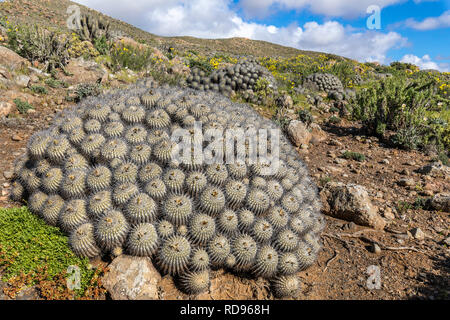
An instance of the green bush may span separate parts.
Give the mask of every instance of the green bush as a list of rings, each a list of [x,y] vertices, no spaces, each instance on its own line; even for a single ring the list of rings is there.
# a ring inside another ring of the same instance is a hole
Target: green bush
[[[361,162],[365,161],[365,155],[357,152],[347,151],[345,151],[342,156],[343,158],[348,159],[349,159]]]
[[[14,277],[24,274],[29,274],[33,280],[40,277],[40,272],[44,266],[50,279],[67,270],[69,266],[77,266],[80,270],[81,274],[81,290],[76,290],[78,294],[83,294],[96,271],[89,268],[89,260],[78,258],[71,250],[68,245],[68,239],[61,232],[58,228],[49,226],[42,220],[28,211],[27,207],[7,209],[0,208],[0,267],[2,270],[1,277],[4,282]]]
[[[8,45],[12,50],[16,52],[21,56],[31,61],[37,61],[46,65],[45,69],[49,72],[57,68],[64,68],[70,58],[68,53],[69,43],[69,39],[65,35],[52,31],[41,28],[37,26],[29,26],[26,25],[8,29]]]
[[[93,43],[95,48],[101,55],[105,55],[109,54],[111,46],[110,45],[110,44],[105,36],[101,36],[100,38],[96,38]]]
[[[207,74],[205,75],[210,75],[213,71],[213,66],[212,66],[207,58],[197,57],[191,57],[189,58],[188,59],[188,66],[192,69],[196,68],[201,70],[205,72]]]
[[[297,112],[297,113],[299,120],[306,124],[308,126],[309,126],[314,122],[314,118],[310,111],[309,111],[305,109],[302,109]]]
[[[52,78],[47,78],[49,79],[45,80],[46,85],[47,85],[52,88],[67,88],[68,86],[68,84],[66,82]]]
[[[22,114],[28,113],[27,112],[28,110],[33,109],[34,109],[34,107],[26,101],[23,101],[19,98],[17,98],[12,101],[15,103],[15,104],[18,111]]]
[[[341,121],[342,120],[338,117],[334,115],[333,115],[329,117],[328,122],[330,124],[339,124]]]
[[[76,88],[75,93],[76,97],[75,98],[75,102],[78,102],[85,98],[89,96],[96,96],[100,94],[103,87],[99,84],[84,83],[86,84],[79,84]]]
[[[111,67],[114,71],[118,71],[122,69],[127,68],[134,71],[140,71],[144,69],[149,66],[152,61],[152,50],[149,48],[139,48],[126,44],[120,43],[112,46],[110,51],[111,61]]]
[[[32,87],[30,88],[32,92],[39,94],[47,94],[48,92],[46,88],[41,86],[36,85],[32,85],[34,86],[30,86]]]
[[[435,145],[440,148],[448,148],[450,144],[450,134],[447,121],[440,118],[445,112],[444,108],[449,106],[440,102],[441,98],[437,93],[436,82],[430,78],[410,79],[406,77],[393,77],[382,81],[374,82],[368,87],[358,91],[352,109],[353,118],[362,121],[365,130],[370,134],[382,137],[387,129],[395,133],[391,140],[395,145],[409,149],[414,149],[428,145]]]

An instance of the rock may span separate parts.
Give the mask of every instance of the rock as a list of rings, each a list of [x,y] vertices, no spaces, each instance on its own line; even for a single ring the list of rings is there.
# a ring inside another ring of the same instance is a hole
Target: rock
[[[16,134],[11,137],[12,141],[22,141],[23,139],[23,138]]]
[[[289,136],[295,145],[299,147],[303,144],[308,144],[311,140],[312,136],[303,122],[296,120],[294,120],[289,123],[287,130]]]
[[[0,104],[0,117],[5,117],[9,115],[12,111],[13,109],[13,105],[11,103],[3,101],[1,101]]]
[[[39,69],[31,66],[30,67],[29,65],[28,70],[37,75],[39,75],[45,77],[50,77],[51,75],[47,73],[46,73]]]
[[[331,139],[328,144],[332,146],[343,147],[344,145],[339,141],[335,139]]]
[[[392,209],[393,208],[387,207],[385,209],[384,207],[383,213],[383,217],[390,220],[394,220],[395,218],[395,216]]]
[[[450,193],[438,193],[431,199],[430,204],[430,205],[433,210],[446,212],[450,212]]]
[[[326,140],[327,140],[327,135],[325,131],[323,131],[319,125],[315,123],[313,123],[310,125],[311,135],[312,135],[311,139],[311,143],[314,144],[318,144]]]
[[[333,162],[340,165],[345,165],[347,164],[347,160],[340,158],[335,158]]]
[[[13,70],[15,70],[22,67],[26,66],[30,63],[25,59],[23,58],[13,51],[5,47],[1,46],[0,47],[0,65],[4,65]]]
[[[401,179],[396,183],[399,185],[404,187],[413,186],[415,185],[415,183],[414,179],[410,178],[403,178],[405,179]]]
[[[162,278],[155,268],[148,257],[134,257],[125,255],[121,255],[114,259],[112,263],[108,266],[109,271],[102,279],[102,283],[111,295],[112,299],[117,300],[153,300],[158,299],[158,283]]]
[[[377,254],[381,253],[381,249],[378,244],[374,243],[372,243],[372,244],[369,248],[370,252]]]
[[[65,68],[66,72],[72,76],[61,76],[61,78],[69,84],[74,85],[82,83],[96,83],[102,81],[108,73],[104,68],[104,67],[94,61],[86,61],[81,57],[79,58],[70,60]]]
[[[275,103],[278,108],[285,109],[292,109],[293,105],[293,100],[291,96],[287,94],[282,94],[275,99]]]
[[[3,175],[5,178],[5,179],[9,180],[13,178],[14,174],[13,172],[9,171],[5,171],[4,170]]]
[[[324,210],[326,214],[331,216],[349,221],[352,221],[359,225],[366,226],[381,230],[385,228],[386,222],[378,213],[378,209],[373,205],[369,197],[367,190],[362,186],[354,184],[350,184],[346,185],[340,182],[328,182],[325,186],[321,193],[321,198],[326,200],[329,206],[328,212]]]
[[[419,228],[414,228],[410,230],[410,234],[417,240],[421,241],[425,239],[425,235],[423,231]]]
[[[447,246],[450,246],[450,237],[449,237],[445,239],[444,242]]]
[[[15,82],[17,86],[24,88],[28,87],[29,84],[31,80],[31,78],[25,75],[20,75],[16,77]]]
[[[422,174],[431,176],[432,177],[443,177],[445,178],[450,176],[450,167],[444,165],[439,161],[429,164],[424,166],[418,169],[417,168],[417,172]]]

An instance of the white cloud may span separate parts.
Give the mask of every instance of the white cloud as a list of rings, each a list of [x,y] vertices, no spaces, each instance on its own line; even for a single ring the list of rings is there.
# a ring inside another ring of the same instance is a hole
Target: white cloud
[[[413,64],[417,66],[422,70],[431,69],[439,70],[440,71],[445,72],[449,70],[444,63],[440,64],[435,63],[437,62],[432,61],[431,57],[427,54],[425,55],[421,58],[412,54],[408,54],[403,56],[400,62],[409,63]]]
[[[418,30],[424,31],[426,30],[430,30],[442,28],[449,28],[450,26],[450,10],[446,11],[441,15],[437,17],[431,17],[427,18],[422,21],[417,21],[414,19],[407,19],[403,24],[408,27]]]
[[[231,0],[136,0],[127,2],[120,0],[78,0],[78,2],[156,34],[164,36],[173,36],[186,35],[204,38],[218,38],[243,37],[258,40],[262,40],[306,50],[311,50],[337,54],[362,61],[378,61],[382,63],[386,61],[386,54],[389,50],[406,44],[406,39],[395,32],[384,33],[377,31],[366,30],[359,32],[336,21],[329,21],[322,24],[315,22],[308,22],[301,27],[295,24],[283,27],[279,27],[246,21],[231,9]]]
[[[331,17],[343,17],[352,18],[365,15],[368,7],[372,5],[376,5],[382,8],[405,1],[403,0],[330,0],[241,0],[240,4],[246,14],[253,17],[260,17],[268,15],[275,10],[302,10],[307,9],[316,14],[322,14]]]

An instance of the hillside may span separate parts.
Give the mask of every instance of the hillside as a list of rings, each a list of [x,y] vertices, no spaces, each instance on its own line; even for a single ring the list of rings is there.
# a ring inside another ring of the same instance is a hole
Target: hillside
[[[315,52],[298,50],[293,48],[278,45],[263,41],[257,41],[241,38],[219,39],[201,39],[190,37],[161,37],[142,30],[124,22],[115,19],[79,4],[66,0],[14,0],[3,3],[0,3],[0,10],[6,15],[10,15],[13,21],[23,24],[36,24],[52,27],[57,27],[59,30],[68,31],[66,21],[68,16],[66,11],[69,6],[75,4],[79,6],[82,12],[89,13],[98,18],[102,18],[112,24],[111,28],[131,37],[137,41],[141,41],[161,47],[166,47],[171,46],[181,50],[195,50],[205,54],[225,52],[229,54],[238,55],[269,56],[291,57],[300,54],[306,54],[315,56],[320,53]]]
[[[68,244],[67,234],[47,225],[48,217],[35,208],[24,189],[46,191],[43,181],[50,176],[43,160],[39,171],[17,161],[30,148],[29,139],[36,133],[58,122],[59,115],[75,106],[95,101],[94,97],[119,92],[144,81],[148,94],[168,90],[188,91],[188,98],[167,101],[161,96],[155,101],[167,110],[167,118],[186,126],[192,121],[186,107],[189,97],[207,97],[203,102],[217,109],[220,105],[210,103],[220,98],[250,107],[260,115],[275,122],[294,146],[299,159],[306,164],[312,181],[317,185],[326,226],[320,237],[321,248],[315,262],[307,269],[295,273],[302,284],[290,299],[320,299],[427,300],[450,299],[450,73],[422,70],[411,64],[395,62],[388,66],[371,63],[362,63],[333,55],[298,50],[265,42],[239,38],[215,40],[198,39],[190,37],[159,37],[80,5],[98,29],[70,33],[66,26],[66,9],[72,2],[64,0],[16,1],[0,2],[0,280],[0,299],[109,299],[121,294],[116,284],[132,299],[139,291],[145,299],[276,299],[269,280],[225,269],[211,270],[208,290],[199,294],[188,294],[180,288],[179,279],[155,268],[150,260],[144,258],[133,264],[120,247],[90,259],[76,257]],[[83,123],[85,119],[74,117],[81,123],[69,134],[72,144],[78,143],[76,132],[107,133],[101,113],[94,121]],[[74,291],[66,288],[67,266],[78,264],[83,272],[82,288]],[[57,167],[78,161],[66,161],[75,149],[48,161]],[[152,96],[132,96],[126,103],[152,105]],[[375,289],[369,284],[373,270],[381,270],[380,286]],[[125,117],[126,109],[108,113],[108,121],[116,122]],[[131,271],[129,281],[117,281],[129,266]],[[137,287],[133,277],[144,277],[146,288]],[[101,152],[99,146],[91,156],[94,163]],[[169,110],[172,102],[180,107],[174,115]],[[289,191],[292,187],[288,178],[282,186]],[[110,23],[110,28],[100,26],[99,20]],[[219,122],[224,113],[211,115]],[[51,194],[60,192],[57,182]],[[186,226],[182,225],[176,230],[181,234]],[[92,194],[82,194],[80,198],[91,198]],[[106,267],[112,267],[113,272],[107,273]],[[142,276],[140,269],[149,271]]]

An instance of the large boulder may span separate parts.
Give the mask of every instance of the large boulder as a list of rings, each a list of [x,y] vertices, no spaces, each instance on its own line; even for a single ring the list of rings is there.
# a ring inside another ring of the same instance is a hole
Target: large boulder
[[[102,282],[103,286],[107,289],[113,300],[153,300],[158,299],[158,283],[161,279],[160,275],[153,265],[148,257],[136,257],[125,255],[121,255],[114,259],[112,263],[108,266],[109,272],[103,277]]]
[[[327,202],[326,209],[327,207],[326,214],[331,216],[353,222],[360,225],[382,230],[385,226],[386,222],[378,213],[377,207],[373,205],[369,197],[367,190],[362,186],[354,184],[346,184],[339,182],[329,182],[324,188],[321,193],[322,198]]]
[[[308,145],[312,137],[312,136],[307,127],[303,122],[296,120],[292,120],[289,124],[287,128],[287,132],[290,138],[295,145],[299,147],[302,145]]]
[[[23,58],[13,51],[5,47],[1,46],[0,47],[0,65],[6,66],[12,70],[15,70],[24,67],[28,66],[30,64],[27,60]]]

